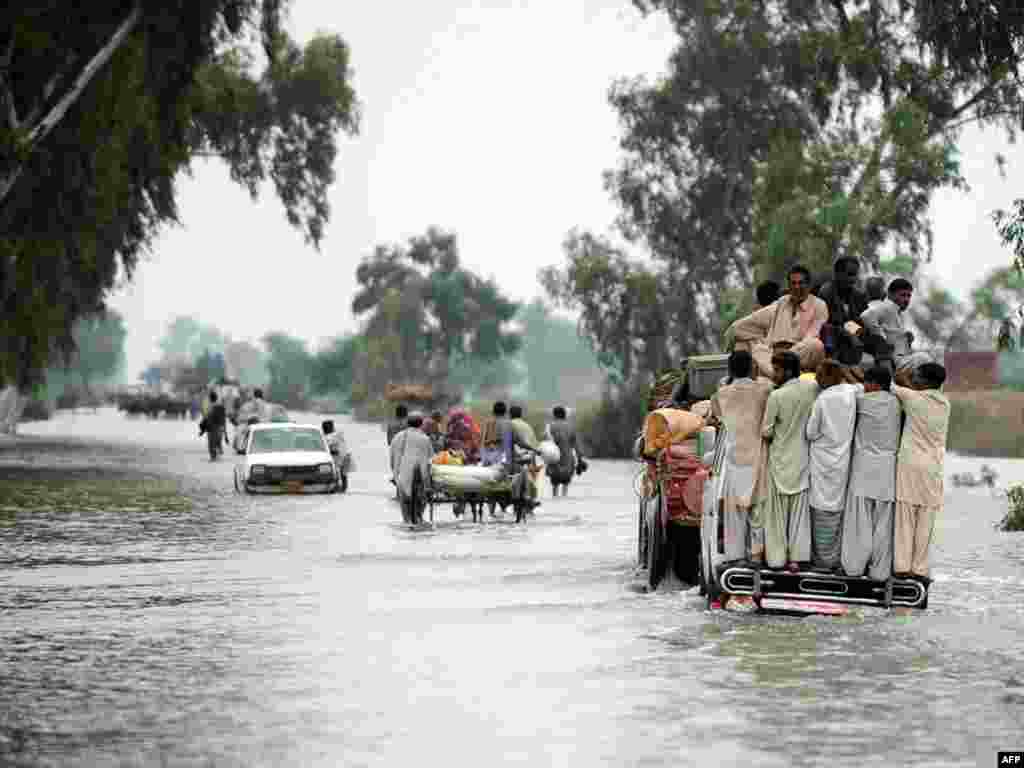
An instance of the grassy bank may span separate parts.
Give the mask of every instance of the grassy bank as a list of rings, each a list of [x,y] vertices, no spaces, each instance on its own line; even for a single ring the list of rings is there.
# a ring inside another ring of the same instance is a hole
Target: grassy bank
[[[947,393],[952,406],[949,429],[948,449],[959,453],[985,457],[1024,457],[1024,392],[1001,390],[960,392]]]

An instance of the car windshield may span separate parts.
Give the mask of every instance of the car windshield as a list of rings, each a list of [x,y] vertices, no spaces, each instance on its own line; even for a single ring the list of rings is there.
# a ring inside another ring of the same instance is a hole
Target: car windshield
[[[319,430],[312,429],[270,429],[254,431],[249,451],[250,454],[295,451],[325,451],[324,444]]]

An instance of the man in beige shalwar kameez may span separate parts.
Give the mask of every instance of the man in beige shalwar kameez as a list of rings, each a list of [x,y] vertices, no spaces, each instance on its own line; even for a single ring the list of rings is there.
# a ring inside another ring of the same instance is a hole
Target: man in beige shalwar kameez
[[[774,388],[773,382],[765,379],[752,380],[753,361],[749,352],[737,349],[729,357],[730,383],[721,387],[711,399],[711,414],[725,426],[727,440],[725,458],[723,498],[724,544],[726,562],[750,559],[759,564],[764,558],[763,524],[759,515],[752,515],[752,510],[761,508],[752,504],[756,474],[761,460],[762,444],[761,427],[767,400]]]
[[[945,378],[945,368],[939,364],[929,362],[919,366],[915,373],[916,390],[892,385],[892,391],[900,401],[906,418],[897,459],[894,549],[894,572],[899,577],[908,576],[929,583],[929,552],[934,523],[944,504],[944,459],[951,403],[940,390]]]
[[[767,566],[776,569],[784,567],[794,570],[811,559],[811,533],[809,503],[809,446],[806,436],[806,428],[819,388],[815,381],[800,379],[800,359],[793,352],[781,352],[773,358],[779,387],[768,398],[762,425],[762,436],[769,441],[767,491],[761,514],[764,520],[765,556]]]
[[[791,268],[788,278],[789,292],[770,305],[734,322],[725,333],[726,349],[749,348],[761,375],[771,378],[773,353],[787,348],[798,356],[803,370],[812,372],[825,358],[824,346],[818,336],[829,315],[827,304],[821,299],[810,294],[810,273],[805,267],[797,265]]]

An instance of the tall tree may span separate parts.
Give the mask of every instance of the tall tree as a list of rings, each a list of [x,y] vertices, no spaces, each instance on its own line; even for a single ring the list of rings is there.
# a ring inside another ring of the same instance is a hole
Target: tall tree
[[[593,348],[601,364],[619,382],[630,381],[636,372],[655,372],[667,366],[674,346],[670,330],[681,331],[681,327],[672,325],[670,314],[679,305],[672,293],[670,283],[644,265],[630,259],[605,238],[573,231],[565,240],[564,247],[568,264],[563,268],[550,267],[541,270],[539,278],[547,293],[558,306],[580,312],[579,333]]]
[[[266,358],[265,353],[253,344],[246,341],[229,341],[224,348],[225,367],[228,375],[237,379],[242,386],[252,387],[265,384],[267,379]]]
[[[6,4],[0,12],[0,259],[0,381],[29,386],[59,351],[73,346],[72,330],[77,318],[99,311],[120,273],[129,276],[160,226],[178,221],[173,182],[196,155],[215,154],[227,161],[232,177],[254,192],[265,177],[273,183],[290,222],[301,228],[311,243],[319,244],[327,217],[326,188],[333,180],[337,133],[355,131],[358,117],[345,43],[335,35],[318,36],[302,49],[287,37],[281,24],[288,0],[176,0],[171,5],[155,0],[104,0],[76,6],[43,0]],[[261,74],[253,67],[247,41],[261,39],[267,65]]]
[[[355,370],[356,357],[363,340],[358,336],[347,334],[333,339],[328,345],[313,356],[311,376],[311,388],[315,394],[330,394],[341,393],[349,396],[351,392]]]
[[[379,246],[358,265],[356,277],[360,287],[352,306],[355,316],[368,316],[363,333],[368,345],[363,353],[375,370],[359,365],[359,370],[382,379],[381,383],[414,379],[442,382],[447,379],[452,367],[465,361],[490,362],[515,353],[522,339],[510,326],[519,306],[503,295],[493,280],[486,280],[461,266],[455,235],[432,227],[425,235],[411,238],[406,246]],[[380,387],[359,387],[371,392]]]
[[[918,44],[916,7],[896,0],[790,2],[738,0],[634,0],[641,11],[666,13],[680,38],[665,78],[653,83],[641,79],[617,83],[610,96],[625,128],[622,165],[606,178],[621,207],[623,232],[645,245],[667,269],[661,279],[675,278],[681,308],[691,315],[683,325],[709,346],[714,345],[722,298],[762,277],[779,277],[784,264],[806,259],[820,271],[839,255],[848,253],[876,266],[884,253],[896,245],[917,260],[927,258],[932,242],[926,207],[933,191],[942,186],[963,184],[954,148],[961,127],[971,121],[1012,129],[1023,102],[1016,84],[981,71],[945,70],[937,57]]]
[[[269,377],[266,398],[290,407],[299,408],[304,407],[310,387],[310,376],[312,361],[304,341],[282,332],[272,332],[265,335],[262,340],[267,350],[267,366]]]

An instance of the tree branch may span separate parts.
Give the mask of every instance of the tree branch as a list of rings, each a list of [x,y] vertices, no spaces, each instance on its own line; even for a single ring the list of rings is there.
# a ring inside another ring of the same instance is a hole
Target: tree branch
[[[58,102],[31,130],[28,137],[29,152],[52,131],[83,92],[95,75],[110,59],[137,25],[142,16],[141,2],[136,2],[131,12],[121,24],[110,39],[85,66],[76,78],[70,89]],[[0,181],[0,204],[4,201],[19,178],[24,168],[24,159],[13,171]]]

